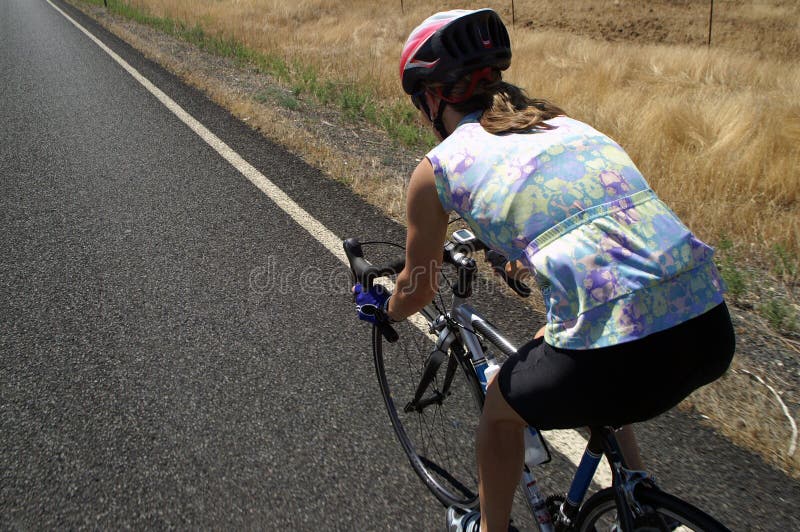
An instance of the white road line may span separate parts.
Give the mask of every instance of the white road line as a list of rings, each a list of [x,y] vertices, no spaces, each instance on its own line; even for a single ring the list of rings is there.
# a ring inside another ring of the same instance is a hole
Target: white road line
[[[88,37],[112,58],[166,107],[226,160],[265,194],[280,208],[343,263],[347,266],[347,259],[342,246],[342,240],[320,222],[302,208],[277,186],[220,139],[112,50],[52,2],[47,0],[51,6]],[[553,437],[546,436],[548,442],[554,450],[564,455],[577,466],[586,443],[585,439],[575,431],[552,431]],[[594,480],[604,486],[610,485],[610,474],[606,474],[607,469],[601,467]]]
[[[340,260],[348,263],[340,239],[303,209],[279,188],[222,141],[163,92],[107,46],[49,0],[48,3],[94,42],[161,102],[166,107],[241,173],[254,184],[302,227],[306,230]]]

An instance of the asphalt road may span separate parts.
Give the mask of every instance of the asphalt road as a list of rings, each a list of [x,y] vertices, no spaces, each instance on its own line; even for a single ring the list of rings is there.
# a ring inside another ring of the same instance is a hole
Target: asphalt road
[[[391,433],[373,374],[367,328],[355,320],[347,294],[347,273],[340,261],[180,121],[115,62],[44,0],[4,0],[0,5],[0,367],[0,529],[133,528],[273,528],[291,530],[437,530],[445,513],[414,477]],[[639,432],[647,459],[664,486],[698,504],[736,530],[800,530],[800,486],[683,414],[674,413],[644,425]],[[57,3],[336,234],[402,241],[403,229],[293,155],[272,144],[69,7]],[[521,338],[537,325],[517,302],[491,297],[478,302],[497,323]],[[562,459],[543,470],[550,484],[563,487],[569,468]]]

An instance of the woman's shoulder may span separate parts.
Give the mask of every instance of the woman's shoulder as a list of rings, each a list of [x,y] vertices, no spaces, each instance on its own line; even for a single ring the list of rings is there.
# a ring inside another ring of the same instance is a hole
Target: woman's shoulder
[[[564,129],[577,132],[593,132],[598,134],[602,134],[589,124],[568,116],[566,115],[560,115],[553,118],[546,120],[545,123],[546,124],[554,129]]]
[[[594,136],[605,137],[611,139],[610,135],[598,129],[594,126],[586,122],[564,115],[559,116],[547,121],[547,123],[555,126],[564,128],[589,136]]]

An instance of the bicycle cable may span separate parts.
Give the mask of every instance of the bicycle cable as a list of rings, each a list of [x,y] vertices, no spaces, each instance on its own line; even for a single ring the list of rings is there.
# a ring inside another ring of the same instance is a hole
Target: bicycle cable
[[[465,325],[450,317],[446,311],[446,306],[441,288],[437,293],[438,299],[439,297],[441,307],[436,304],[436,300],[434,299],[433,303],[439,313],[445,316],[449,327],[453,328],[454,327],[462,329],[474,334],[482,336],[479,331],[477,331],[473,328]],[[440,270],[440,275],[451,291],[453,288],[453,284],[444,272]]]
[[[447,316],[446,306],[441,289],[437,291],[439,301],[438,305],[435,298],[432,303],[438,312],[445,316]],[[368,241],[360,243],[362,246],[375,245],[385,245],[394,247],[405,250],[405,246],[389,241]],[[477,331],[462,324],[452,318],[448,317],[447,319],[448,325],[457,327],[468,331],[474,334],[479,334]],[[451,291],[453,288],[453,284],[445,273],[440,270],[440,275],[444,282]],[[448,222],[448,225],[463,219],[462,217],[458,217]]]

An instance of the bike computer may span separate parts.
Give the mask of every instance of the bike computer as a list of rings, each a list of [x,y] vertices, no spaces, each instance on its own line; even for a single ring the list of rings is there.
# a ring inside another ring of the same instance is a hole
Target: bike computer
[[[474,234],[470,230],[466,229],[459,229],[452,234],[453,241],[461,245],[468,245],[473,244],[477,240]]]

